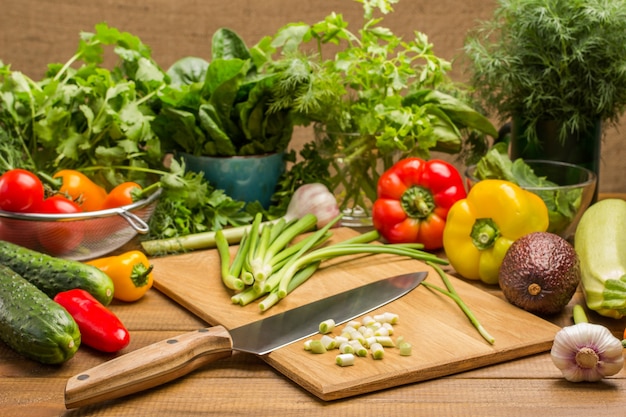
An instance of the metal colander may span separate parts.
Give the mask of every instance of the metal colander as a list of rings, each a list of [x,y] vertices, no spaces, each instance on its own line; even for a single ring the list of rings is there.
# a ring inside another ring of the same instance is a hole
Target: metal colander
[[[138,234],[145,234],[149,232],[148,221],[153,213],[162,190],[160,189],[148,197],[126,206],[97,211],[68,214],[39,214],[6,212],[0,210],[0,240],[5,240],[35,250],[65,259],[82,260],[96,258],[107,254],[123,246]]]

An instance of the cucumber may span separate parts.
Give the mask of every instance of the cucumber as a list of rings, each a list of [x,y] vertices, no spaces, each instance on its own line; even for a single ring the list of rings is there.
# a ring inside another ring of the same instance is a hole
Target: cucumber
[[[17,352],[29,358],[47,364],[58,364],[69,360],[79,348],[81,341],[81,336],[78,326],[70,314],[62,307],[51,299],[47,295],[14,271],[4,265],[0,265],[0,339]]]
[[[579,258],[581,270],[581,285],[587,306],[601,315],[618,319],[626,316],[626,201],[619,199],[607,199],[599,201],[588,208],[583,214],[575,232],[574,243],[575,249]]]
[[[77,261],[58,258],[45,254],[5,241],[0,241],[0,263],[7,266],[52,298],[58,293],[72,289],[79,288],[88,292],[104,305],[109,305],[113,297],[114,289],[113,282],[109,276],[96,267]]]

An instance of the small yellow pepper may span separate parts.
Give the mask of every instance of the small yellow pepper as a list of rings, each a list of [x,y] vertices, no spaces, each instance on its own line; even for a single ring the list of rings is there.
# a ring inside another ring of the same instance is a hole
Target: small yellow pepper
[[[153,276],[152,271],[153,267],[143,252],[136,250],[132,250],[116,256],[105,257],[84,262],[87,264],[97,267],[109,276],[113,282],[114,286],[114,293],[113,297],[118,300],[129,302],[135,301],[143,297],[153,284]]]
[[[542,199],[531,192],[524,190],[511,182],[501,180],[490,179],[479,182],[472,187],[466,198],[458,201],[450,209],[443,235],[443,244],[446,255],[452,267],[462,276],[468,279],[479,280],[489,284],[497,284],[500,266],[506,253],[513,242],[528,233],[546,231],[549,223],[548,209]]]

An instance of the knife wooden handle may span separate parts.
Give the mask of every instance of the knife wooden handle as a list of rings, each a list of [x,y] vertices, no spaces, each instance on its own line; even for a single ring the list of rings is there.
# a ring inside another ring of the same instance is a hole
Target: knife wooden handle
[[[65,407],[70,409],[117,398],[144,390],[167,382],[189,373],[206,364],[232,355],[232,340],[227,330],[220,325],[183,334],[177,337],[155,343],[123,355],[74,376],[68,380],[65,390]]]

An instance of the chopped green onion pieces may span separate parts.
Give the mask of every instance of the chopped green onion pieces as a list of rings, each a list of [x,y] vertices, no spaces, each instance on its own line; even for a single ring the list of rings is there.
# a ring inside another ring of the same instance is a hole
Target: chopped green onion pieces
[[[395,347],[395,344],[392,338],[388,336],[376,336],[375,338],[376,340],[375,344],[376,343],[380,344],[384,347]]]
[[[371,336],[367,338],[366,338],[363,344],[366,347],[370,347],[372,344],[377,342],[377,338],[375,336]]]
[[[375,316],[374,318],[377,322],[382,323],[396,324],[398,320],[398,315],[393,313],[385,312],[384,314]]]
[[[337,347],[336,344],[335,339],[332,337],[327,335],[323,335],[320,341],[324,346],[326,350],[331,350]]]
[[[377,360],[380,360],[384,358],[385,351],[384,350],[383,346],[379,343],[375,343],[370,346],[370,350],[373,358]]]
[[[339,347],[340,354],[341,353],[343,354],[348,353],[354,353],[355,351],[354,347],[349,343],[351,342],[345,341],[347,342],[342,342]]]
[[[330,333],[334,331],[335,325],[335,321],[332,319],[327,319],[319,324],[319,331],[321,334],[325,334]]]
[[[412,346],[410,343],[406,342],[403,342],[399,344],[399,352],[401,356],[410,356],[412,353]]]
[[[354,354],[350,353],[344,353],[336,356],[336,364],[343,367],[344,366],[350,366],[354,365],[355,361],[355,357]]]
[[[321,341],[322,340],[312,340],[310,344],[309,343],[310,351],[313,353],[319,354],[324,353],[328,350],[326,348],[324,345]]]
[[[353,340],[349,342],[353,348],[356,355],[360,357],[366,357],[368,353],[366,347],[361,344],[358,340]]]
[[[398,336],[395,341],[391,336],[394,332],[393,323],[398,323],[398,315],[389,313],[373,316],[367,316],[361,321],[354,320],[347,323],[340,331],[340,335],[333,337],[331,333],[337,329],[335,321],[331,319],[324,320],[319,326],[320,339],[306,340],[304,349],[316,353],[322,353],[338,348],[337,363],[344,366],[354,365],[354,357],[366,357],[371,354],[372,358],[379,360],[385,357],[385,348],[398,347],[399,356],[411,356],[412,345],[405,341],[403,336]],[[353,355],[351,357],[341,355]],[[347,363],[342,365],[338,362]]]
[[[374,336],[380,337],[383,336],[389,336],[389,329],[385,327],[380,327],[374,331]]]

